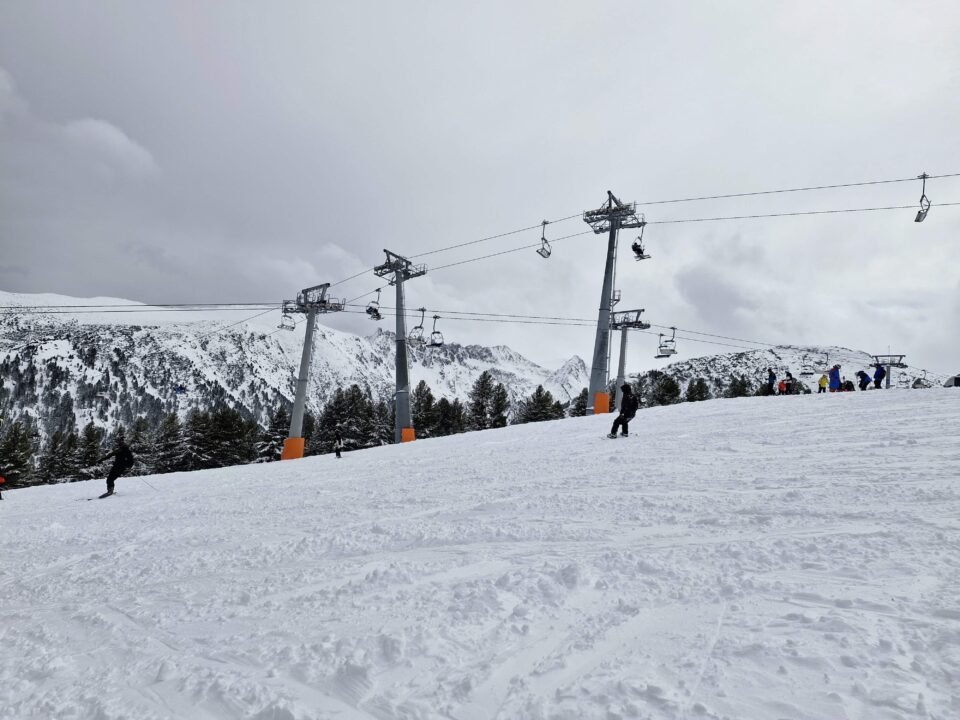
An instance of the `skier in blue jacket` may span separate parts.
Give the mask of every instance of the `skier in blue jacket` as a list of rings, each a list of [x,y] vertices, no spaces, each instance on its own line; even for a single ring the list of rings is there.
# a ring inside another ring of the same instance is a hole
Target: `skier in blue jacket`
[[[881,365],[877,365],[876,369],[873,376],[874,384],[875,389],[881,389],[881,383],[886,376],[886,372],[885,368]]]
[[[840,371],[841,367],[839,364],[836,364],[828,371],[829,383],[828,382],[830,392],[836,392],[840,389],[841,385]]]

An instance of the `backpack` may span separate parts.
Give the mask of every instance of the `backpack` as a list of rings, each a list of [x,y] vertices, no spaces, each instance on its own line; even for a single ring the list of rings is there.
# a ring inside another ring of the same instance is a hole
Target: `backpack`
[[[117,451],[116,459],[118,466],[126,468],[132,467],[134,463],[133,455],[129,447],[125,446]]]

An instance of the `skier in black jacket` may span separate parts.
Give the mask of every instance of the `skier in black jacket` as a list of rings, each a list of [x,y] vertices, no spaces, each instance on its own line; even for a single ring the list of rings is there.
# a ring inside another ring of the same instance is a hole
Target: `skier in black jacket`
[[[622,397],[620,405],[620,412],[614,422],[608,437],[612,439],[616,438],[618,429],[622,428],[621,436],[628,437],[628,422],[635,417],[639,404],[638,398],[634,395],[630,384],[621,385]]]
[[[120,439],[116,448],[113,452],[99,459],[98,464],[107,460],[113,457],[114,461],[106,479],[107,487],[107,491],[101,498],[114,494],[114,484],[116,479],[130,469],[134,463],[133,453],[123,440]]]

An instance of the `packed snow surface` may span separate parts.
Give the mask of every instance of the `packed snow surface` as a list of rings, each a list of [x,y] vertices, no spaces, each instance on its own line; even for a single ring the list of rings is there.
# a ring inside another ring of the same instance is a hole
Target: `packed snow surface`
[[[6,492],[0,508],[4,552],[0,581],[0,718],[290,720],[325,718],[626,718],[861,719],[960,718],[960,390],[933,389],[709,401],[641,410],[627,439],[607,440],[609,416],[536,424],[292,462],[118,481],[119,496],[96,502],[102,481]]]

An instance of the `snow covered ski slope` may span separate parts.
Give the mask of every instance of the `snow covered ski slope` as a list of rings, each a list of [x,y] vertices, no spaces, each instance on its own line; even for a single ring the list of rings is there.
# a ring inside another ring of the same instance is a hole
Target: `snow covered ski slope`
[[[148,478],[119,480],[117,496],[105,502],[77,502],[102,493],[102,481],[7,492],[0,504],[0,718],[151,719],[156,718],[291,720],[326,718],[619,718],[857,719],[960,718],[960,390],[939,389],[723,400],[641,410],[627,440],[604,440],[608,416],[529,425],[302,461]]]

